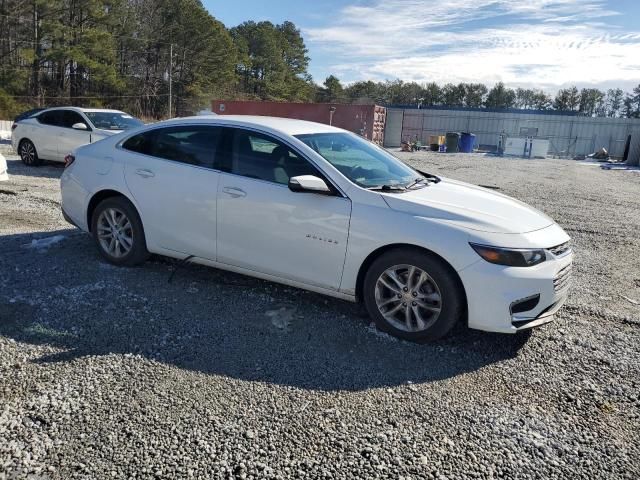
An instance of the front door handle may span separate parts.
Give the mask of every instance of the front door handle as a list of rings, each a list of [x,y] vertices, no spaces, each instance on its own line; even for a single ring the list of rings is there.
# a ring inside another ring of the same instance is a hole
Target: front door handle
[[[224,187],[223,190],[224,193],[229,195],[234,198],[246,197],[246,192],[238,188],[232,187]]]
[[[150,178],[155,176],[155,174],[151,171],[147,169],[137,169],[135,173],[140,176],[144,178]]]

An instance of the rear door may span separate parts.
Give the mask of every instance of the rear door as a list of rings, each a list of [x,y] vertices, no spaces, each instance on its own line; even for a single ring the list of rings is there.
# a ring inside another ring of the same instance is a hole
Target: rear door
[[[61,126],[63,127],[60,131],[57,140],[57,153],[58,159],[63,160],[66,155],[79,146],[91,143],[91,138],[92,132],[86,119],[78,112],[71,110],[61,110],[62,114]],[[72,126],[77,123],[81,123],[87,126],[86,130],[73,129]]]
[[[121,151],[124,158],[126,183],[140,211],[148,246],[152,250],[158,248],[212,260],[216,259],[216,195],[220,173],[213,168],[216,150],[220,137],[221,127],[197,125],[186,125],[178,127],[166,127],[150,130],[131,137],[122,144]]]

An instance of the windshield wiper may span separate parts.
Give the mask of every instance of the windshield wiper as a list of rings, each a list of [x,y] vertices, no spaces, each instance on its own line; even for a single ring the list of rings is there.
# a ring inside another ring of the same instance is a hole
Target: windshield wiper
[[[394,192],[403,192],[407,190],[404,186],[396,185],[381,185],[373,187],[368,187],[367,190],[373,191]]]
[[[417,186],[418,184],[426,182],[428,185],[429,180],[428,178],[420,177],[418,178],[417,178],[413,181],[405,186],[406,189],[410,189],[413,187]]]

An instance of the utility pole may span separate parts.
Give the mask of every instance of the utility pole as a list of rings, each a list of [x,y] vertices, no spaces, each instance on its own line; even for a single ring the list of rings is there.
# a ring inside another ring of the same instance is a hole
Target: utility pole
[[[39,73],[40,65],[40,53],[41,55],[39,32],[38,25],[39,21],[38,12],[38,5],[34,0],[33,5],[33,37],[35,45],[35,55],[32,64],[32,83],[33,81],[32,91],[38,102],[38,106],[42,106],[42,101],[40,97],[40,77]]]
[[[168,102],[169,118],[172,118],[172,72],[173,50],[173,45],[174,44],[170,43],[170,51],[169,74],[169,93]]]

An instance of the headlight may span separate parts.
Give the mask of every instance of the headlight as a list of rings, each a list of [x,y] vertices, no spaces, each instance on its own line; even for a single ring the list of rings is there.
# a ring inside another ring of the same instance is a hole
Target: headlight
[[[493,247],[471,243],[470,246],[485,260],[494,264],[517,267],[530,267],[544,262],[546,259],[545,251],[542,249],[512,249]]]

